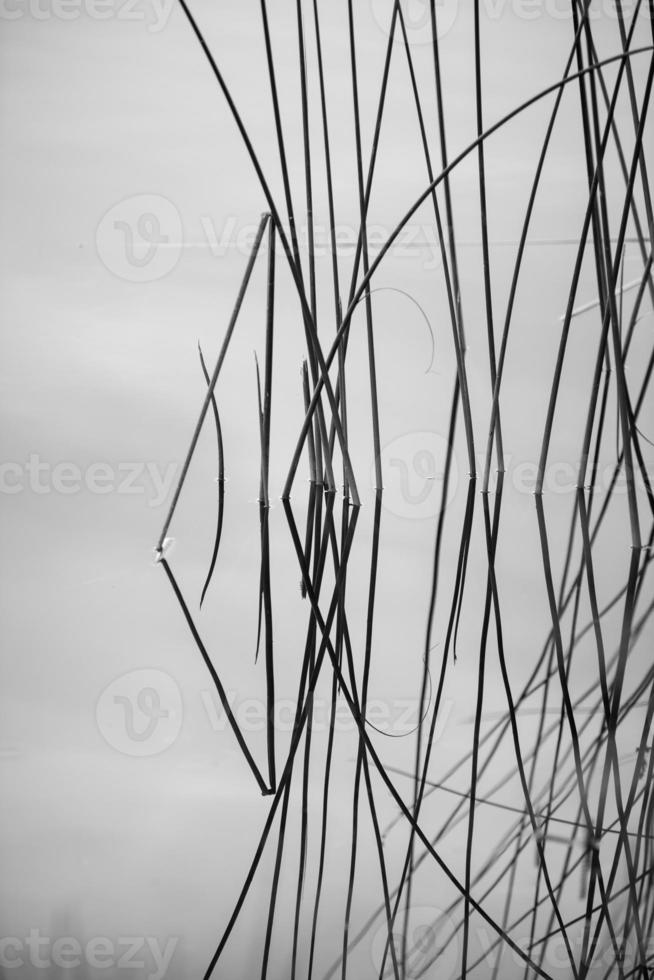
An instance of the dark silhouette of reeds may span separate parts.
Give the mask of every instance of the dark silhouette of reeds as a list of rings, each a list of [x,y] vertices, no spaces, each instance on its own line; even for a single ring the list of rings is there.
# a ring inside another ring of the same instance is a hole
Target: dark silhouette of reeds
[[[355,3],[343,4],[343,20],[353,123],[350,176],[358,207],[357,243],[346,287],[337,254],[332,116],[318,0],[295,0],[303,187],[293,187],[267,3],[260,0],[259,15],[265,50],[265,84],[284,197],[277,203],[237,104],[186,0],[178,0],[246,147],[267,205],[212,375],[199,351],[207,390],[156,552],[229,720],[236,743],[263,794],[272,796],[248,872],[205,974],[207,980],[218,965],[269,846],[275,849],[268,908],[261,930],[261,980],[270,975],[275,929],[290,936],[289,977],[353,975],[352,954],[381,922],[386,937],[377,976],[427,976],[445,950],[455,945],[461,976],[501,977],[509,952],[526,978],[549,977],[547,951],[562,941],[568,976],[584,980],[605,962],[608,977],[650,977],[654,968],[648,946],[654,923],[653,665],[643,669],[631,655],[654,611],[649,572],[654,542],[654,496],[647,468],[648,423],[643,420],[654,365],[654,348],[644,323],[654,296],[652,237],[654,219],[647,153],[648,113],[654,76],[654,0],[638,0],[628,16],[617,1],[612,53],[600,57],[591,0],[570,0],[570,36],[553,81],[489,124],[484,99],[484,25],[480,0],[474,0],[470,85],[475,105],[475,138],[452,154],[449,121],[454,111],[444,67],[436,0],[429,0],[431,93],[423,92],[401,0],[388,4],[388,33],[374,118],[362,119],[362,58]],[[402,231],[425,203],[433,217],[443,269],[423,273],[446,296],[448,324],[436,324],[439,343],[451,343],[455,363],[448,419],[439,421],[448,444],[435,522],[415,731],[408,733],[411,757],[404,768],[384,764],[380,732],[366,715],[375,661],[379,574],[384,564],[384,381],[379,378],[374,292],[402,287],[378,282],[377,274]],[[259,490],[260,562],[255,660],[265,650],[267,782],[254,760],[164,550],[168,534],[210,406],[217,436],[218,506],[211,560],[199,600],[202,608],[219,559],[226,500],[223,441],[230,405],[216,399],[216,385],[267,226],[268,264],[263,369],[255,352],[260,453]],[[569,268],[569,286],[542,424],[532,520],[540,551],[523,555],[524,567],[539,572],[549,630],[537,649],[527,651],[529,678],[518,689],[506,611],[510,603],[499,560],[507,511],[508,428],[502,410],[503,386],[532,223],[563,101],[577,99],[586,200]],[[274,636],[270,486],[276,262],[286,262],[298,298],[304,348],[300,386],[303,411],[280,498],[299,571],[306,621],[292,733],[282,752],[275,740]],[[489,142],[529,109],[547,98],[550,104],[502,309],[492,248],[487,154]],[[392,65],[401,60],[407,111],[414,119],[426,170],[424,187],[374,256],[369,246],[368,223]],[[559,416],[573,330],[582,316],[595,324],[585,346],[592,372],[567,530],[549,506],[545,482]],[[353,408],[347,391],[348,342],[355,329],[366,330],[370,469],[374,472],[366,616],[362,623],[350,596],[348,564],[357,545],[362,496],[348,438]],[[463,160],[475,161],[488,392],[472,392],[468,367],[463,292],[452,183]],[[445,764],[435,743],[448,677],[461,656],[461,634],[470,621],[477,627],[476,686],[469,699],[470,724],[460,729],[467,750]],[[336,868],[327,860],[338,703],[346,704],[356,729],[348,861]],[[427,954],[411,936],[416,882],[432,870],[448,923]],[[352,912],[361,882],[359,855],[364,817],[373,834],[379,898],[355,933]],[[623,518],[629,538],[615,541],[626,572],[607,603],[601,585],[601,538],[615,513]],[[326,192],[331,268],[330,296],[318,296],[314,210],[319,182]],[[343,888],[342,931],[324,951],[319,933],[326,877],[337,877]],[[465,506],[458,518],[447,508],[457,448],[468,464]],[[331,695],[327,732],[314,730],[315,690],[323,678]],[[630,723],[640,734],[628,780],[617,736]],[[448,861],[448,835],[460,826],[466,843],[462,875]],[[581,691],[573,676],[582,645],[593,652],[593,675]],[[283,863],[297,862],[291,910],[279,900]],[[310,821],[311,775],[322,757],[319,820]],[[500,840],[484,848],[483,828],[489,812],[504,818]],[[294,777],[300,785],[299,840],[288,835]],[[399,824],[409,831],[398,861],[390,861],[386,842]],[[625,285],[625,248],[637,244],[640,278]],[[498,680],[505,708],[495,717],[486,704],[490,676]],[[587,265],[591,266],[598,300],[580,304],[578,294]],[[483,922],[493,935],[481,957],[473,945],[473,923]],[[630,376],[635,346],[648,336],[648,359]],[[608,446],[612,453],[609,486],[599,487],[600,465]],[[380,810],[380,789],[398,813],[385,827]],[[334,321],[317,329],[322,300],[332,304]],[[305,500],[296,477],[304,459],[310,476]],[[474,609],[468,584],[473,575],[484,598]],[[444,541],[455,542],[453,567],[443,566]],[[501,795],[513,780],[519,785],[519,804]],[[528,908],[516,898],[528,882],[534,893]],[[299,214],[307,221],[306,255],[298,233]],[[312,120],[323,137],[320,153],[312,142]],[[526,738],[526,715],[536,720],[536,734]],[[445,623],[443,641],[434,639],[437,621]],[[619,182],[610,177],[609,160],[617,161]],[[624,474],[626,494],[619,500],[616,486]],[[467,789],[449,785],[465,772]],[[390,774],[409,781],[406,795]],[[311,102],[313,76],[320,98]]]

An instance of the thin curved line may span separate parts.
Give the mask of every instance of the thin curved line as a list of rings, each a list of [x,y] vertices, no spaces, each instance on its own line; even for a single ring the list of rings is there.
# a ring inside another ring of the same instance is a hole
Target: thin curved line
[[[199,604],[201,608],[214,572],[222,533],[224,508],[224,453],[221,424],[214,392],[211,393],[211,401],[217,436],[218,470],[218,506],[216,532],[210,564],[201,595]],[[207,369],[200,344],[198,341],[198,349],[202,371],[207,385],[211,384]]]
[[[430,373],[432,367],[434,362],[436,350],[435,334],[428,317],[420,303],[407,291],[395,286],[381,286],[370,289],[366,295],[371,295],[378,292],[385,291],[392,291],[400,294],[404,296],[417,306],[427,326],[431,341],[431,357],[430,362],[425,372],[426,374]],[[363,300],[364,296],[360,296],[357,302],[357,304]]]
[[[426,659],[423,659],[429,680],[429,696],[427,705],[422,718],[416,727],[410,731],[402,734],[395,734],[383,731],[373,724],[368,719],[364,718],[365,724],[380,734],[386,737],[399,739],[408,737],[416,732],[420,726],[425,720],[429,712],[431,706],[433,690],[432,684],[431,673],[427,664]]]

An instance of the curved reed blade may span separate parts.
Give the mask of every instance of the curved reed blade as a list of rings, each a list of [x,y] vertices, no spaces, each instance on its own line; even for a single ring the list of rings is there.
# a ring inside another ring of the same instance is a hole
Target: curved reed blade
[[[225,487],[224,452],[221,423],[214,392],[212,392],[211,402],[216,431],[217,443],[218,474],[217,481],[218,485],[217,518],[215,537],[209,567],[202,590],[199,604],[201,608],[214,573],[222,534],[224,511]],[[207,385],[211,384],[200,344],[198,342],[198,348],[202,371]]]

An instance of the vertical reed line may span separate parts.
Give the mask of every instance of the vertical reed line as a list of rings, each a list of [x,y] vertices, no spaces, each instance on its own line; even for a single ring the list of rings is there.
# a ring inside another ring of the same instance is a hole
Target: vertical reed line
[[[272,223],[269,230],[265,357],[264,378],[264,397],[262,427],[263,436],[262,469],[263,494],[260,507],[262,536],[262,578],[265,625],[266,705],[266,720],[269,782],[272,791],[276,786],[275,743],[275,724],[274,720],[275,696],[274,648],[270,559],[269,519],[270,511],[269,487],[272,399],[275,286],[275,229]]]
[[[354,111],[356,163],[360,218],[360,234],[362,245],[363,266],[364,276],[368,276],[369,268],[367,226],[367,207],[364,194],[359,101],[353,5],[352,0],[348,0],[348,18],[353,107]],[[366,327],[367,331],[370,391],[372,415],[374,466],[375,470],[375,489],[380,491],[383,487],[381,467],[381,455],[377,383],[370,289],[366,288],[365,297]]]

